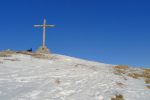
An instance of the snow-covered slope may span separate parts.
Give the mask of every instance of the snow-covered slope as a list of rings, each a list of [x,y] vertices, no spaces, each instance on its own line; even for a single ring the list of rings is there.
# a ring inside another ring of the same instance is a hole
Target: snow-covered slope
[[[51,59],[43,59],[35,58],[29,55],[20,54],[16,54],[11,57],[0,57],[0,100],[111,100],[111,98],[118,94],[122,94],[125,100],[150,100],[150,89],[146,88],[145,84],[143,79],[136,79],[126,76],[120,76],[115,74],[111,65],[101,63],[93,62],[61,55],[53,54]]]

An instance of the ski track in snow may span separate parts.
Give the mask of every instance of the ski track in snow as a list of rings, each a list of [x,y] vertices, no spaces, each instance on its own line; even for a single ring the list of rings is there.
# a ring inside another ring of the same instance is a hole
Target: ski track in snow
[[[75,58],[60,55],[54,54],[52,55],[57,59],[52,59],[50,60],[34,58],[26,55],[17,54],[7,58],[12,59],[19,59],[19,61],[9,61],[3,60],[6,58],[0,58],[1,63],[0,64],[0,100],[108,100],[117,94],[122,94],[126,100],[150,100],[150,89],[147,89],[144,85],[144,80],[137,80],[127,77],[129,79],[125,80],[119,76],[114,74],[112,69],[112,65],[104,64],[102,63],[92,62]],[[126,84],[124,87],[120,87],[115,84],[118,82]]]

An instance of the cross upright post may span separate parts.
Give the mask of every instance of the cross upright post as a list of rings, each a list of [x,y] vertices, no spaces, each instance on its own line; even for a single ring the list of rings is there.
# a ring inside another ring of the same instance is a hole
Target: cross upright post
[[[41,50],[44,50],[41,52],[45,51],[49,51],[48,50],[46,47],[46,28],[52,28],[56,26],[54,25],[47,25],[46,23],[46,19],[44,19],[43,25],[34,25],[34,27],[44,28],[43,29],[43,33],[42,46]]]
[[[42,47],[45,47],[45,38],[46,32],[45,34],[46,30],[46,20],[44,18],[43,29],[43,42]]]

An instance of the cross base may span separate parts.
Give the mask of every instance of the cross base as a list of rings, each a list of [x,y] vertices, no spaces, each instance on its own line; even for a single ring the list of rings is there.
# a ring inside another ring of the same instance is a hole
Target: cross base
[[[43,46],[39,48],[36,52],[37,53],[50,54],[50,50],[45,46]]]

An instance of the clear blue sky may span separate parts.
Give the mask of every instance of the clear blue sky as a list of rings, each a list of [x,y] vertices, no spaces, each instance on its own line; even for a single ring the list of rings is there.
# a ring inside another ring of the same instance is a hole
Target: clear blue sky
[[[42,38],[42,29],[38,29],[33,27],[34,24],[42,24],[45,17],[48,24],[55,24],[56,28],[51,29],[47,29],[47,38],[46,42],[48,48],[50,48],[53,53],[61,54],[76,57],[112,64],[122,64],[141,67],[141,66],[150,67],[150,0],[140,0],[1,0],[0,3],[0,50],[8,49],[17,50],[25,50],[32,47],[35,51],[41,44]]]

